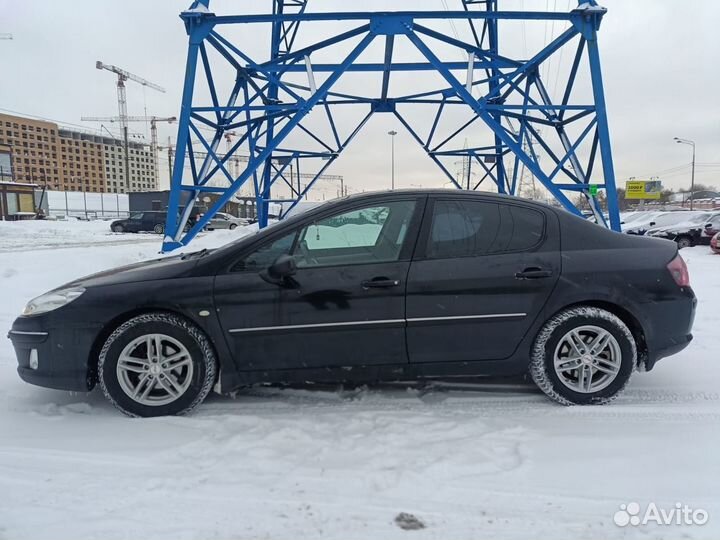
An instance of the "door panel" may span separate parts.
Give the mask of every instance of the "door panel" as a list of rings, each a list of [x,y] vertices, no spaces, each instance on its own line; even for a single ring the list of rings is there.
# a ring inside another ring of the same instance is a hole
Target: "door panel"
[[[130,232],[139,232],[141,228],[141,225],[143,221],[143,214],[136,214],[130,216],[128,220],[126,229]]]
[[[411,362],[462,361],[502,359],[511,355],[547,299],[558,277],[559,255],[554,253],[492,255],[464,260],[429,260],[413,262],[408,279],[408,293],[407,304],[409,357]],[[553,277],[536,279],[516,279],[515,273],[530,267],[553,268]]]
[[[216,277],[216,308],[240,370],[266,370],[329,366],[377,365],[407,362],[404,328],[405,319],[404,291],[409,262],[394,262],[347,267],[299,269],[290,288],[267,283],[256,273],[229,274]],[[399,285],[386,288],[363,287],[362,282],[379,277],[397,281]]]
[[[387,202],[363,206],[349,205],[347,210],[318,216],[289,229],[279,228],[277,233],[238,258],[227,272],[216,275],[215,292],[216,309],[239,370],[266,370],[392,364],[406,364],[408,360],[405,335],[405,289],[412,251],[416,241],[426,197],[405,197],[389,196]],[[262,279],[263,273],[279,255],[293,255],[297,265],[295,273],[279,280],[279,285]]]
[[[429,209],[420,242],[427,246],[411,264],[407,288],[408,352],[411,363],[453,361],[502,360],[512,354],[552,292],[560,273],[560,257],[556,218],[548,211],[543,229],[538,232],[536,224],[524,223],[519,211],[515,212],[501,205],[496,210],[492,202],[482,210],[486,215],[462,224],[458,220],[465,207],[448,207],[452,217],[443,224],[443,229],[435,233],[435,240],[442,245],[433,247],[431,229],[433,212]],[[452,257],[452,253],[468,253],[473,251],[481,253],[475,256]],[[516,249],[533,244],[529,250]]]

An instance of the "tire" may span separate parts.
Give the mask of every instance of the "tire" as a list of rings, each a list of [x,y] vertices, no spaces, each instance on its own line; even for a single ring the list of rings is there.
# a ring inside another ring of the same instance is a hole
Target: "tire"
[[[163,234],[164,232],[164,225],[162,224],[156,224],[153,229],[153,232],[157,234]]]
[[[685,248],[690,247],[694,244],[693,243],[691,238],[687,236],[681,236],[675,239],[678,246],[678,249],[682,249]]]
[[[616,315],[599,308],[583,306],[565,310],[548,320],[536,337],[531,354],[530,373],[537,386],[551,399],[563,405],[599,405],[608,403],[614,399],[624,390],[637,366],[637,350],[634,338],[627,326]],[[595,339],[606,334],[607,344],[595,354],[585,348]],[[570,344],[572,333],[580,338],[581,343],[573,349]],[[557,370],[555,364],[556,357],[559,359]],[[572,369],[577,364],[579,369]],[[586,353],[581,356],[578,351]]]
[[[124,232],[124,228],[123,226],[118,224],[113,226],[112,229],[113,232],[120,233]]]
[[[233,223],[234,224],[230,224],[229,229],[232,230],[233,230],[237,228],[237,224]]]
[[[216,378],[216,358],[212,345],[204,333],[194,325],[180,317],[169,313],[156,312],[137,316],[120,325],[107,339],[99,355],[98,376],[101,388],[107,399],[124,414],[134,417],[150,417],[186,414],[201,403],[209,393]],[[166,361],[156,359],[158,339],[161,344],[159,348]]]

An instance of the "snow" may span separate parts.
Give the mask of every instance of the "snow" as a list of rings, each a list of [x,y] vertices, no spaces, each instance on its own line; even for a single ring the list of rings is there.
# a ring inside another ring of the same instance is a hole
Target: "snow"
[[[390,385],[357,389],[315,388],[284,390],[270,388],[241,391],[234,398],[214,396],[187,418],[128,419],[113,409],[100,393],[72,394],[33,387],[18,380],[10,341],[0,339],[0,538],[16,540],[52,537],[57,540],[170,539],[352,539],[549,538],[718,538],[720,533],[720,399],[717,337],[720,324],[720,256],[711,255],[708,246],[683,249],[699,301],[693,345],[678,355],[661,361],[651,373],[636,373],[627,390],[614,404],[603,407],[562,407],[553,403],[524,381],[462,382],[423,386]],[[7,329],[28,299],[81,275],[157,256],[160,236],[109,234],[107,222],[0,222],[0,328]],[[709,512],[707,525],[617,527],[612,519],[619,506],[634,501],[672,509],[677,501]],[[219,245],[252,231],[251,227],[200,234],[192,249]],[[414,518],[425,528],[401,529]]]

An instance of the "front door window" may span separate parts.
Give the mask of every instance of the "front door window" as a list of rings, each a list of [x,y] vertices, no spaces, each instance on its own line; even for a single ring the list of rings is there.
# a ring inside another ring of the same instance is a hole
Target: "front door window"
[[[407,230],[414,211],[415,201],[395,201],[382,205],[353,210],[314,222],[301,230],[293,254],[297,257],[298,268],[306,267],[359,264],[395,261],[399,259]]]
[[[231,271],[253,271],[258,272],[268,267],[281,255],[294,255],[299,268],[391,262],[399,259],[416,203],[414,200],[392,202],[378,206],[357,209],[319,220],[264,244],[255,251],[247,255],[233,266]]]

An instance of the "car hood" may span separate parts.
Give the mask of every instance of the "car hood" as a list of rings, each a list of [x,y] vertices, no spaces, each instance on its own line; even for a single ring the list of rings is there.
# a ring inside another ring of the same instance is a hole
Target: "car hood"
[[[632,231],[643,230],[650,228],[649,221],[645,222],[632,223],[625,225],[621,226],[622,232]]]
[[[181,277],[188,274],[197,264],[198,257],[184,255],[177,255],[132,264],[111,269],[83,277],[64,285],[63,287],[93,287],[111,285],[122,283],[128,283]]]
[[[669,225],[658,227],[654,227],[647,231],[647,234],[665,233],[669,233],[683,231],[687,231],[691,229],[702,229],[704,225],[695,223],[687,222],[682,222],[673,225]]]

